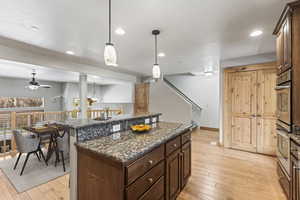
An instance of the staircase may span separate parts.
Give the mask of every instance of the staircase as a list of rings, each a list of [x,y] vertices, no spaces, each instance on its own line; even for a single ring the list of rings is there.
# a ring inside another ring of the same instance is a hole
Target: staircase
[[[196,112],[196,115],[200,115],[202,109],[199,105],[186,95],[179,89],[166,78],[164,77],[163,79],[164,83],[165,83],[171,88],[187,102],[192,105],[192,110],[194,116]],[[197,124],[195,121],[192,121],[192,123]]]

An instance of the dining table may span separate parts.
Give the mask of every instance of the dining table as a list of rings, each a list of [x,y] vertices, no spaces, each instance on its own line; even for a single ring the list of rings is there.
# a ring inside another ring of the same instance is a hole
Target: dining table
[[[65,127],[55,124],[47,124],[43,126],[34,127],[36,126],[27,127],[23,127],[24,130],[31,132],[37,135],[37,137],[43,138],[41,137],[46,136],[50,136],[49,140],[50,139],[46,157],[46,162],[47,164],[51,157],[54,152],[58,152],[57,142],[57,138],[60,137],[61,137],[60,132],[64,132],[62,133],[64,134],[68,132]]]

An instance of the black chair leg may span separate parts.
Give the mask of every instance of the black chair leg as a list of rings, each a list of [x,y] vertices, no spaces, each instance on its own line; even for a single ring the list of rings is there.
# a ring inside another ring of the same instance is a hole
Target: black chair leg
[[[20,157],[21,157],[22,153],[19,153],[18,157],[15,164],[13,169],[15,170],[19,161]]]
[[[42,151],[40,147],[38,150],[39,153],[43,159],[46,165],[48,166],[48,164]]]
[[[39,155],[38,156],[38,151],[36,151],[34,152],[37,157],[40,163],[40,160],[41,162]]]
[[[57,152],[55,152],[56,156],[55,161],[55,166],[56,168],[58,161],[59,163],[59,153]]]
[[[62,163],[63,163],[63,167],[64,173],[66,171],[65,166],[64,155],[63,151],[60,151],[61,155]]]
[[[24,170],[27,163],[29,157],[32,152],[31,152],[27,154],[25,161],[23,165],[22,170],[20,174],[21,177],[22,175]]]

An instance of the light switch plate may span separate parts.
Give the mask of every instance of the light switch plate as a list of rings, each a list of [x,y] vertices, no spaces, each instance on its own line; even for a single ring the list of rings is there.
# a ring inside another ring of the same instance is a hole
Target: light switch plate
[[[150,119],[148,118],[145,119],[145,124],[150,124]]]

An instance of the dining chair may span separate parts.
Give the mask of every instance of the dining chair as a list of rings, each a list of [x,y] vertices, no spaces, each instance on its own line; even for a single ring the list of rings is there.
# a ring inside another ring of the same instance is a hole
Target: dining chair
[[[17,130],[13,130],[13,133],[16,143],[19,154],[13,169],[15,170],[17,166],[19,161],[22,154],[25,153],[27,154],[20,174],[21,177],[23,173],[28,160],[30,155],[34,153],[37,157],[39,161],[41,161],[39,156],[38,154],[39,152],[46,164],[47,165],[44,155],[40,147],[40,138],[35,135],[26,133],[27,134],[22,134],[21,132]]]
[[[63,166],[64,173],[66,171],[65,164],[65,159],[67,154],[68,156],[69,152],[69,145],[70,147],[69,140],[69,135],[67,130],[63,130],[62,136],[57,130],[57,135],[56,142],[57,144],[56,153],[55,168],[57,164],[61,159]]]

